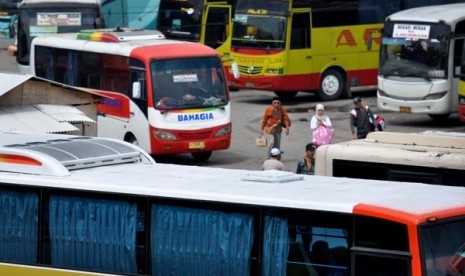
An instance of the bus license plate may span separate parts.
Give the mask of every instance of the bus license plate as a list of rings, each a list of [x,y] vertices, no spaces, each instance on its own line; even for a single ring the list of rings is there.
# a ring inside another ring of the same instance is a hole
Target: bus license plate
[[[245,85],[247,88],[254,88],[255,87],[255,83],[251,82],[246,82]]]
[[[189,149],[203,149],[205,148],[205,144],[202,140],[202,142],[189,142]]]
[[[410,107],[406,107],[402,106],[400,108],[400,112],[403,112],[410,113],[411,111]]]

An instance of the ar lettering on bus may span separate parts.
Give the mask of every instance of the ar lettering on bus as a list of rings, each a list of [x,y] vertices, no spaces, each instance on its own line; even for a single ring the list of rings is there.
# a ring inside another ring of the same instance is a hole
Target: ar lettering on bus
[[[343,46],[350,46],[348,47],[358,46],[354,36],[350,30],[346,29],[347,30],[342,30],[337,39],[336,46],[336,47]],[[368,45],[368,42],[370,38],[377,44],[379,45],[381,42],[381,32],[380,28],[368,28],[366,29],[365,29],[363,34],[363,38],[365,45]]]
[[[268,11],[264,9],[248,9],[247,12],[247,14],[253,14],[264,15],[268,14]]]
[[[215,119],[214,118],[212,113],[202,113],[198,114],[198,113],[196,114],[184,114],[178,115],[178,122],[200,121],[211,120]]]

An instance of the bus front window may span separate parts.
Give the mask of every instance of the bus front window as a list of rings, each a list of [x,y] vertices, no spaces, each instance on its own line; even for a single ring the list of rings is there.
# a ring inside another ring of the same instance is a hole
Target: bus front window
[[[465,218],[461,218],[460,220],[450,221],[444,223],[434,222],[426,225],[420,229],[420,242],[422,253],[422,261],[425,275],[443,275],[447,276],[458,275],[465,275]]]
[[[157,27],[167,38],[184,40],[198,42],[200,39],[201,13],[205,7],[202,0],[177,1],[173,0],[162,0],[160,4],[160,11],[159,11]]]
[[[407,77],[418,77],[428,79],[435,78],[446,79],[449,72],[447,70],[448,44],[443,33],[437,30],[446,31],[441,28],[431,26],[431,34],[437,33],[440,35],[433,35],[423,38],[413,38],[395,37],[392,32],[392,24],[387,23],[387,31],[383,36],[380,52],[380,57],[379,74],[386,77],[390,76]]]
[[[246,47],[251,48],[280,49],[284,49],[285,43],[286,18],[283,16],[256,15],[236,14],[234,21],[234,27],[232,41],[232,46]]]
[[[194,58],[190,59],[164,60],[156,61],[151,62],[151,70],[154,99],[154,107],[161,110],[176,109],[197,108],[219,106],[225,105],[229,100],[221,60],[217,58]]]
[[[77,32],[83,29],[90,29],[103,27],[103,23],[99,21],[99,10],[98,5],[92,4],[92,7],[81,7],[76,3],[72,8],[51,6],[43,7],[36,5],[30,5],[26,8],[20,9],[19,13],[18,28],[17,57],[18,63],[25,65],[29,65],[29,60],[30,46],[33,38],[40,35],[49,34],[60,33]],[[42,4],[46,6],[51,4]]]

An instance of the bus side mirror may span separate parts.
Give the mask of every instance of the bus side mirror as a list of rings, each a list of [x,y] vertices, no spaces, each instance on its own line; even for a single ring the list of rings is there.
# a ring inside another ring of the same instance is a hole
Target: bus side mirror
[[[132,87],[132,97],[136,99],[140,99],[141,97],[141,83],[139,82],[133,82]]]
[[[238,66],[236,62],[232,62],[231,67],[231,69],[233,73],[234,78],[237,79],[240,77]]]
[[[369,52],[372,48],[373,39],[372,37],[372,33],[371,31],[367,41],[367,49]]]

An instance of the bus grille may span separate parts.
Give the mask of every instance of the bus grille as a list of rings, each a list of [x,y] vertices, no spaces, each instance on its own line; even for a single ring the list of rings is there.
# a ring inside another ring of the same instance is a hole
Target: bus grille
[[[260,75],[263,69],[263,67],[247,66],[243,66],[239,65],[238,68],[240,73],[244,75]]]
[[[178,133],[179,135],[180,140],[191,140],[206,139],[212,136],[212,131],[205,131],[203,132],[188,132]]]

